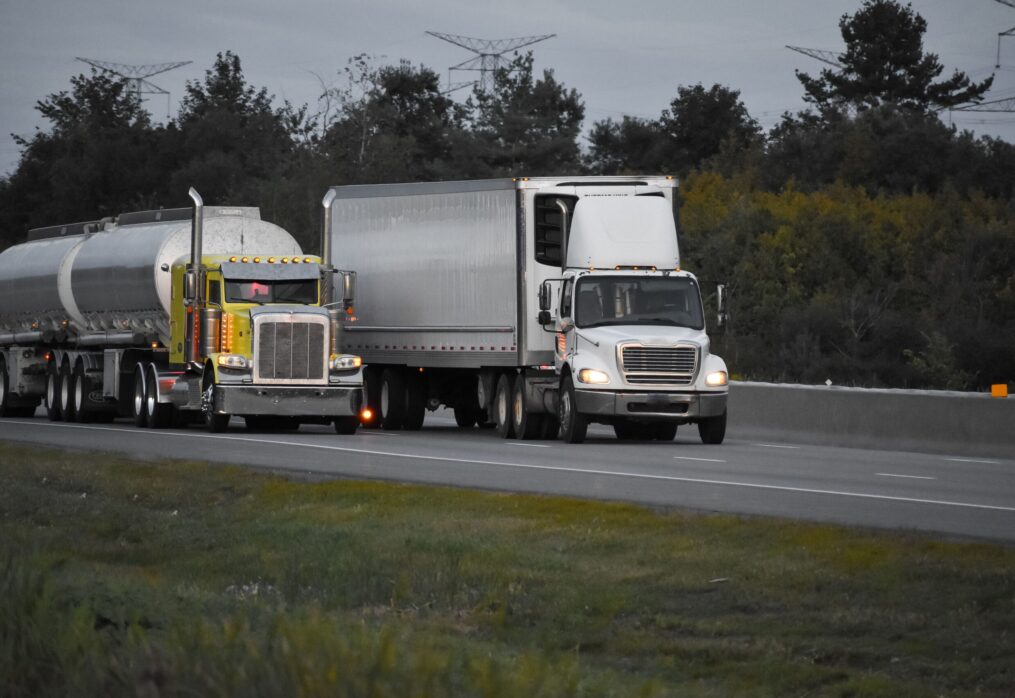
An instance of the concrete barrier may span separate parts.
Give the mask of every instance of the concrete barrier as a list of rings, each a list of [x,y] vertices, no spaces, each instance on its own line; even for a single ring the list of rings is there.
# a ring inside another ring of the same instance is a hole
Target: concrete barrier
[[[894,390],[740,382],[733,382],[731,388],[727,436],[738,439],[781,440],[824,445],[912,451],[956,455],[1015,458],[1015,398],[993,398],[988,394],[938,391]]]

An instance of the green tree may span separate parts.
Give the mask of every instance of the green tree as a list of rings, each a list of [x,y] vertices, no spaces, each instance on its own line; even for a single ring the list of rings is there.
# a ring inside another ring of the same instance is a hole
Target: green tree
[[[475,174],[538,176],[578,171],[582,167],[578,140],[585,110],[581,97],[576,90],[567,88],[556,80],[551,70],[544,71],[541,79],[534,78],[532,56],[530,52],[515,57],[508,67],[496,71],[494,90],[488,93],[477,90],[469,102],[473,109],[472,126],[479,148],[479,157],[488,172]]]
[[[593,174],[639,174],[664,172],[670,170],[669,152],[670,144],[658,121],[626,116],[617,121],[610,118],[594,123],[589,135],[589,153],[587,159],[587,167]]]
[[[747,150],[759,139],[760,129],[756,121],[752,119],[740,98],[740,92],[717,84],[705,89],[700,83],[693,86],[680,86],[676,97],[660,117],[660,126],[669,141],[671,152],[671,165],[676,172],[683,173],[702,166],[707,160],[717,155],[725,145],[735,151]]]
[[[71,90],[54,93],[36,103],[36,108],[49,124],[48,130],[39,130],[30,138],[14,137],[22,152],[17,168],[0,188],[0,248],[23,240],[28,228],[110,216],[128,209],[152,205],[162,176],[156,156],[164,131],[152,127],[150,118],[136,97],[128,91],[124,82],[94,71],[90,76],[80,75],[71,78]]]
[[[212,69],[208,70],[203,82],[189,81],[174,128],[170,133],[168,157],[176,157],[167,195],[173,199],[184,197],[188,187],[195,186],[208,202],[247,199],[257,190],[259,181],[283,176],[294,146],[293,133],[304,112],[295,109],[287,103],[281,108],[274,108],[272,98],[265,88],[257,89],[245,81],[239,56],[228,51],[218,54]]]
[[[993,77],[973,84],[963,72],[955,71],[950,78],[935,82],[944,70],[936,54],[924,52],[923,36],[927,28],[926,21],[908,5],[904,6],[894,0],[866,0],[854,15],[842,15],[839,25],[846,49],[839,59],[842,65],[841,71],[824,69],[816,79],[798,71],[797,76],[805,90],[805,99],[823,110],[844,106],[861,110],[889,103],[912,110],[924,112],[977,100],[991,87]]]

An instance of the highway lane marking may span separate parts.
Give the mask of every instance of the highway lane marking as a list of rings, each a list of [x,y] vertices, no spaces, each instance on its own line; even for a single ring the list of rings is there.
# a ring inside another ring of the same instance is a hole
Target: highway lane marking
[[[791,449],[800,449],[800,446],[786,445],[771,444],[761,443],[756,443],[752,445],[770,448]]]
[[[292,447],[300,447],[398,458],[509,467],[523,469],[607,476],[661,481],[736,487],[807,494],[816,494],[886,501],[945,506],[996,511],[1015,512],[1015,507],[875,494],[827,490],[710,479],[578,468],[532,464],[527,464],[411,454],[326,445],[190,432],[179,432],[149,430],[149,435],[192,439],[197,438],[236,441]],[[130,428],[101,427],[60,423],[19,421],[11,420],[4,423],[51,427],[116,432],[120,433],[138,430]],[[56,448],[60,445],[50,445]]]
[[[886,477],[905,478],[909,479],[930,480],[936,480],[936,477],[922,476],[909,475],[903,474],[881,473],[876,473],[876,475]]]
[[[953,458],[945,458],[944,460],[948,461],[957,462],[969,463],[988,464],[1000,464],[1000,461],[981,459]]]
[[[538,448],[551,448],[551,445],[541,444],[519,443],[520,442],[505,441],[503,445],[510,446],[535,447]]]
[[[728,462],[725,460],[693,457],[681,456],[674,456],[673,459],[696,461],[707,462],[724,463]]]

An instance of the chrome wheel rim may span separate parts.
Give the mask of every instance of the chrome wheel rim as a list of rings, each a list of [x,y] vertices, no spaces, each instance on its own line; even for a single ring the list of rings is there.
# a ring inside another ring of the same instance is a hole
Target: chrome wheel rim
[[[55,372],[51,372],[47,377],[46,398],[47,407],[51,408],[55,408],[56,396],[56,376]]]
[[[151,415],[154,414],[157,401],[157,397],[153,390],[147,388],[154,387],[155,381],[152,381],[152,385],[146,387],[146,400],[147,414]]]
[[[66,373],[62,375],[60,387],[60,397],[61,409],[66,409],[71,406],[70,401],[71,398],[69,382],[70,375]]]
[[[145,395],[143,375],[139,371],[135,373],[134,398],[134,411],[135,415],[139,415],[143,414]]]
[[[75,380],[74,391],[74,406],[76,411],[80,413],[83,407],[85,401],[84,390],[84,376],[82,375]]]

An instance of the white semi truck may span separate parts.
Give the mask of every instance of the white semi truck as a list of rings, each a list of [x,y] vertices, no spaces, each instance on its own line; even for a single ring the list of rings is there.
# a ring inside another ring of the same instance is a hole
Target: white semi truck
[[[31,416],[43,399],[51,420],[87,422],[130,416],[138,426],[158,428],[202,418],[209,431],[224,431],[232,416],[242,416],[250,428],[297,428],[300,422],[332,423],[340,434],[357,430],[362,399],[361,359],[341,352],[341,331],[352,296],[353,272],[335,272],[330,263],[330,235],[324,235],[322,257],[304,255],[295,239],[283,229],[261,219],[257,208],[206,206],[192,188],[193,208],[126,213],[116,218],[33,230],[28,241],[0,253],[0,417]],[[329,304],[333,286],[339,287],[338,302]]]
[[[674,212],[675,179],[667,177],[562,177],[333,187],[324,199],[326,227],[346,266],[356,269],[360,278],[358,321],[347,328],[349,348],[366,361],[366,401],[378,424],[386,429],[419,429],[427,409],[450,406],[460,426],[493,423],[504,438],[560,438],[573,444],[584,440],[589,422],[610,424],[619,439],[673,439],[680,424],[696,424],[703,443],[721,444],[726,430],[728,375],[724,361],[711,353],[698,280],[681,268]]]

